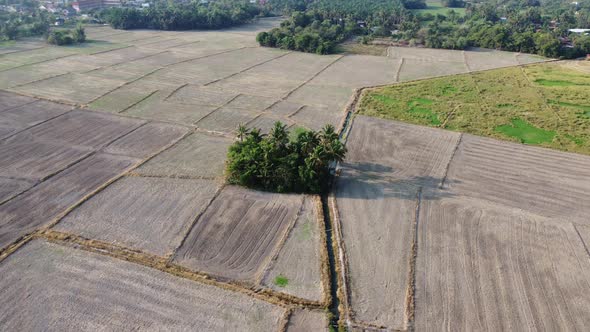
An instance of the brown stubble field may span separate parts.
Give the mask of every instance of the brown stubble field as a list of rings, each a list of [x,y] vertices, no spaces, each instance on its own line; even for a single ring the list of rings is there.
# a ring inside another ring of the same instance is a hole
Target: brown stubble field
[[[587,233],[590,212],[589,157],[390,121],[355,116],[346,142],[351,152],[342,166],[334,194],[338,217],[346,277],[349,326],[369,328],[432,330],[521,330],[531,327],[554,330],[579,329],[588,324],[590,305],[590,285],[586,276],[590,267]]]
[[[462,52],[439,53],[436,59],[403,49],[385,56],[319,56],[257,47],[254,35],[279,23],[272,19],[228,30],[184,32],[120,31],[104,27],[88,27],[88,45],[58,48],[35,42],[0,52],[0,151],[7,156],[0,164],[0,270],[7,272],[0,288],[14,287],[14,294],[45,294],[41,296],[6,296],[0,320],[11,326],[47,326],[59,328],[141,327],[200,326],[209,330],[317,330],[327,328],[325,309],[330,298],[322,209],[317,204],[319,198],[299,195],[273,195],[223,186],[223,171],[226,149],[232,143],[234,127],[241,122],[266,129],[277,119],[293,127],[321,128],[325,123],[339,124],[345,115],[343,109],[355,88],[454,73],[456,68],[478,67],[476,54],[469,58]],[[419,324],[420,301],[414,301],[412,276],[416,275],[415,247],[420,248],[416,212],[424,194],[459,195],[470,188],[450,187],[460,180],[448,179],[443,190],[435,189],[446,173],[458,135],[398,124],[363,123],[356,118],[349,140],[350,156],[337,183],[336,196],[348,269],[351,326],[406,328]],[[39,313],[39,320],[21,321],[27,312]],[[54,295],[72,291],[82,295],[74,299]],[[487,58],[480,61],[491,66],[507,65],[506,60],[491,63]],[[580,225],[575,227],[583,238],[589,232]],[[514,55],[520,62],[537,59]],[[387,252],[388,263],[382,264],[383,252]],[[355,131],[365,138],[356,143]],[[61,307],[58,315],[48,307]],[[392,148],[400,154],[389,157]]]

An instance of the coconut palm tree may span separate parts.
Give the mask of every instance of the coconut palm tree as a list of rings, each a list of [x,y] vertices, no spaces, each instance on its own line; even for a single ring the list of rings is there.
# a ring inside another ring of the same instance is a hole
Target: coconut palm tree
[[[239,142],[243,142],[244,138],[247,136],[248,132],[248,128],[243,124],[239,124],[237,128],[237,138],[241,141]]]

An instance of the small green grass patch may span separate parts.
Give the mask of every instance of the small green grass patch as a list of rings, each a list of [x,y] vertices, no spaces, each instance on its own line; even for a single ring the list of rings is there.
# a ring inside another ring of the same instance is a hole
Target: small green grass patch
[[[569,81],[561,80],[540,79],[536,79],[534,82],[538,84],[544,86],[557,87],[578,86],[585,85],[587,84],[582,84]]]
[[[279,286],[280,287],[285,287],[287,286],[289,281],[287,277],[280,275],[278,275],[275,279],[274,281],[275,285]]]
[[[519,139],[521,143],[528,144],[537,144],[548,143],[552,141],[555,135],[555,132],[541,129],[536,127],[525,121],[517,118],[511,120],[511,125],[502,125],[495,128],[496,131],[502,133],[507,136]]]

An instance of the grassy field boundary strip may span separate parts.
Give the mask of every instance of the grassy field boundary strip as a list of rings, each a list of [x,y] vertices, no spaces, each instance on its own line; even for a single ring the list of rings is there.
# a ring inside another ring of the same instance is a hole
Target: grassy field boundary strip
[[[331,291],[332,287],[337,287],[337,285],[332,285],[330,271],[330,265],[328,248],[329,244],[326,232],[326,222],[330,222],[325,217],[324,209],[322,199],[320,196],[314,194],[313,199],[317,213],[316,216],[316,221],[318,224],[320,247],[319,245],[320,253],[319,251],[320,263],[320,275],[323,299],[326,306],[329,306],[336,299],[332,299]]]
[[[339,325],[347,327],[349,330],[352,326],[353,314],[351,310],[349,302],[351,297],[348,278],[348,263],[346,259],[345,249],[345,245],[342,239],[341,223],[336,200],[333,189],[327,198],[328,202],[332,232],[332,245],[337,262],[336,267],[338,278],[337,292],[339,300],[339,306],[338,310],[340,314],[340,321]]]
[[[287,308],[284,313],[281,319],[279,326],[278,332],[287,332],[290,321],[290,319],[293,313],[293,309],[291,308]]]
[[[416,276],[416,264],[418,253],[418,229],[422,196],[422,187],[420,187],[417,192],[416,197],[416,201],[415,216],[412,229],[413,229],[413,233],[410,254],[408,262],[409,268],[406,283],[405,310],[404,314],[405,318],[405,330],[414,330],[415,306]]]
[[[245,294],[249,296],[284,308],[303,307],[318,309],[323,308],[322,304],[271,290],[267,289],[260,290],[238,282],[229,282],[218,280],[207,274],[197,271],[192,270],[180,265],[168,262],[166,258],[102,241],[89,239],[73,234],[46,229],[35,233],[31,238],[38,238],[47,240],[53,243],[99,254],[134,263],[179,277],[234,292]]]
[[[283,57],[288,55],[292,53],[293,52],[286,52],[284,53],[279,55],[255,64],[243,69],[231,74],[221,78],[205,83],[203,86],[207,86],[213,84],[223,81],[223,80],[231,78],[246,72],[250,70]]]

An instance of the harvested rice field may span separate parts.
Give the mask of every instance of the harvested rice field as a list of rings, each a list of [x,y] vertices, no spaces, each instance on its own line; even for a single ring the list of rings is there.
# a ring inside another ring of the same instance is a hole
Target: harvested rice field
[[[188,235],[182,246],[176,254],[175,261],[202,271],[225,278],[253,281],[257,279],[277,248],[281,239],[287,237],[289,229],[292,228],[302,204],[302,197],[295,195],[286,195],[257,192],[233,186],[229,186],[224,188],[201,217],[196,221],[196,225]]]
[[[0,288],[5,290],[1,305],[4,309],[0,315],[3,327],[10,330],[25,330],[50,329],[61,330],[160,329],[192,330],[195,326],[208,331],[278,331],[285,309],[245,295],[181,278],[160,271],[95,253],[34,239],[12,256],[0,263],[0,272],[3,277],[0,282]]]
[[[254,36],[279,25],[281,19],[271,18],[220,31],[123,31],[104,26],[88,26],[89,44],[57,48],[34,40],[0,45],[0,292],[0,330],[61,330],[324,331],[338,323],[349,330],[580,330],[590,324],[588,286],[590,232],[589,167],[587,152],[587,65],[577,62],[535,63],[549,60],[535,56],[477,49],[463,52],[417,48],[384,47],[377,55],[343,54],[324,56],[259,47]],[[268,132],[276,120],[295,128],[319,129],[327,124],[344,125],[343,138],[350,152],[338,167],[333,190],[328,197],[260,192],[224,184],[224,164],[238,124]],[[397,85],[367,92],[360,104],[351,104],[355,90],[389,84]],[[346,123],[346,105],[359,112]]]
[[[448,129],[488,137],[586,154],[590,154],[590,94],[588,88],[590,77],[583,71],[569,66],[569,61],[556,63],[533,65],[466,74],[390,86],[367,91],[360,105],[359,113],[377,117]],[[590,67],[587,63],[579,63],[580,67]]]
[[[520,330],[530,328],[555,330],[578,329],[588,324],[589,286],[584,276],[590,268],[589,253],[587,249],[590,198],[588,185],[590,157],[414,125],[356,115],[350,127],[347,139],[348,155],[341,167],[332,201],[342,254],[340,263],[345,271],[345,301],[349,310],[345,311],[349,326],[361,329],[405,330],[411,327],[417,330]]]

